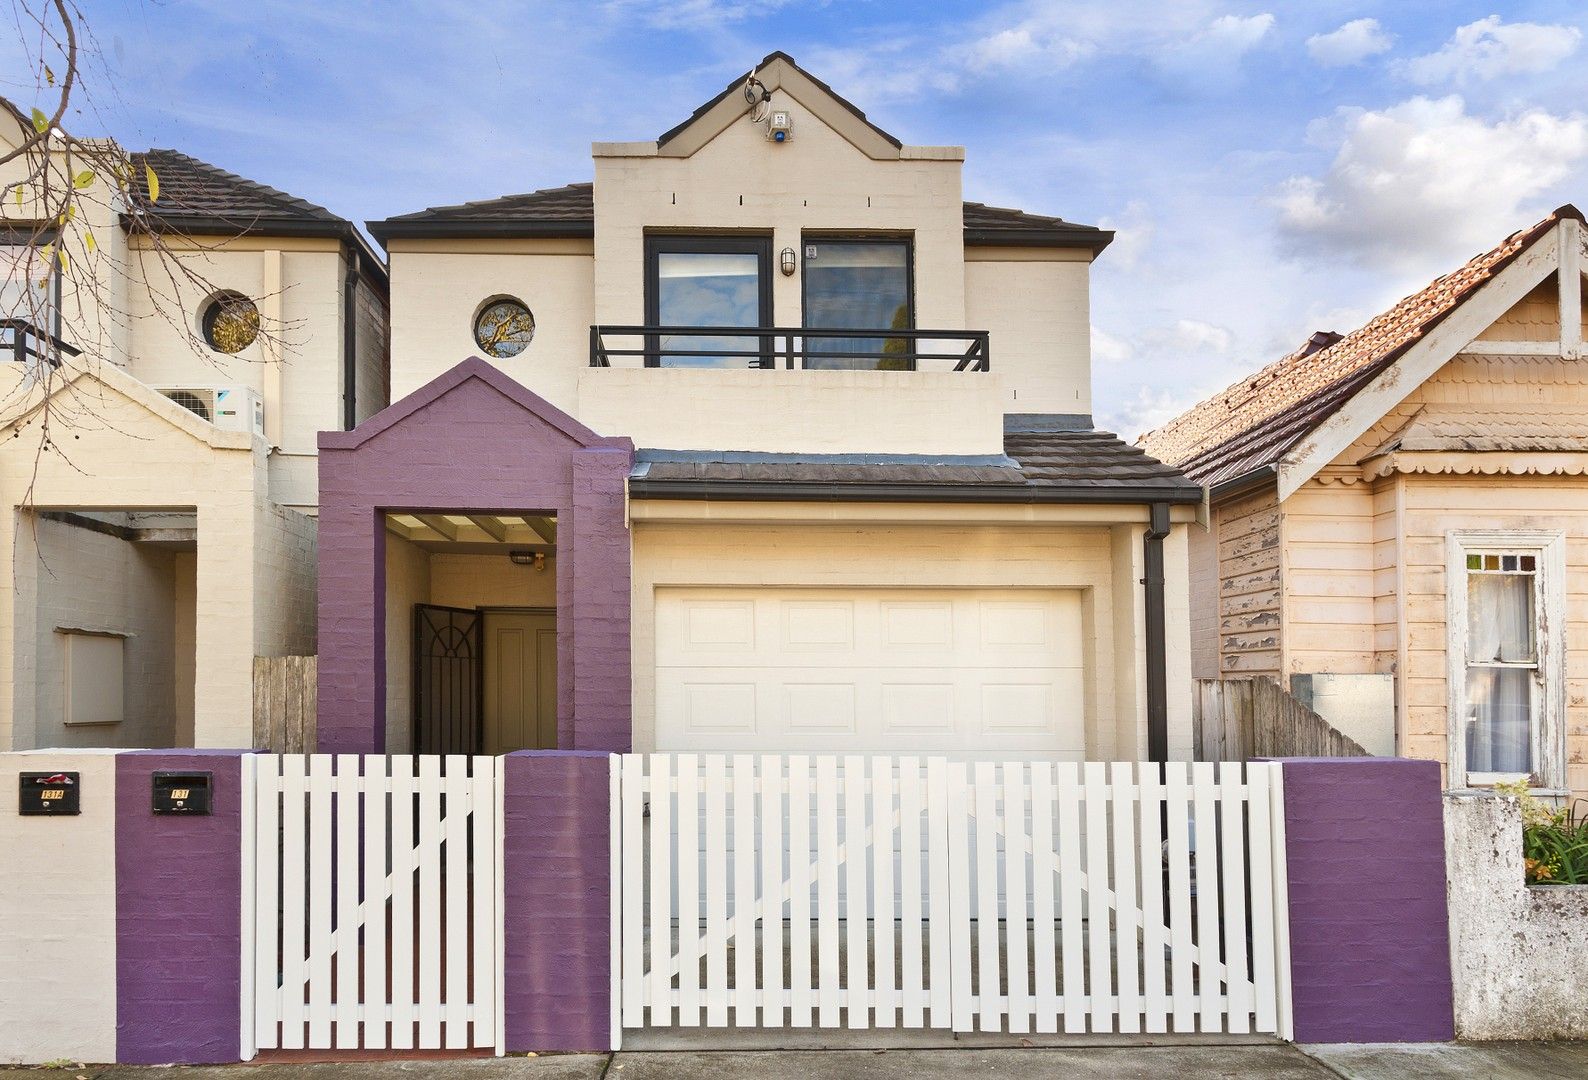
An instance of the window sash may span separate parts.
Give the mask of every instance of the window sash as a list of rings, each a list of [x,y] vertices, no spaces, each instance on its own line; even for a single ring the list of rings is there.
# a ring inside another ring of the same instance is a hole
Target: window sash
[[[1561,637],[1564,613],[1564,535],[1555,533],[1453,531],[1447,534],[1448,754],[1451,786],[1484,786],[1520,779],[1553,791],[1564,785],[1564,643]],[[1514,749],[1515,729],[1508,730],[1503,710],[1519,706],[1513,695],[1518,681],[1510,672],[1522,673],[1526,688],[1528,773],[1493,770],[1509,736]],[[1473,675],[1490,672],[1491,713],[1483,719],[1490,725],[1484,755],[1467,746],[1475,707],[1472,691]],[[1497,579],[1526,580],[1530,587],[1525,594],[1487,583]],[[1512,621],[1485,629],[1475,604],[1488,605],[1494,618]],[[1514,624],[1519,616],[1527,621],[1525,634]],[[1528,598],[1525,610],[1515,603],[1519,594]]]

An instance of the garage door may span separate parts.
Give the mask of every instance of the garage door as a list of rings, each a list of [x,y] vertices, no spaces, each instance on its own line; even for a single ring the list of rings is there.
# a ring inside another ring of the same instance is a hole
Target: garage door
[[[1079,590],[730,588],[658,588],[657,593],[657,749],[780,752],[850,752],[857,751],[1037,754],[1084,758],[1082,609]]]

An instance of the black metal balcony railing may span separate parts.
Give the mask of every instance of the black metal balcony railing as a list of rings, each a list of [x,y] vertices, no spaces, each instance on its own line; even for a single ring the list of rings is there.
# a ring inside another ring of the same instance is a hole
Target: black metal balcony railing
[[[59,366],[64,356],[76,356],[81,353],[79,349],[64,342],[23,319],[0,319],[0,357],[5,357],[8,352],[13,361],[25,364],[42,361],[53,367]]]
[[[590,367],[624,366],[764,369],[927,370],[984,372],[989,370],[989,332],[978,330],[894,329],[592,325],[590,329]]]

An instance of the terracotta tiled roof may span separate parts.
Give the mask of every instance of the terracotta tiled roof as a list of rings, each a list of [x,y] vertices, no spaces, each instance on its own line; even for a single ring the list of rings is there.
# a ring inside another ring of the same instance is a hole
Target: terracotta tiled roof
[[[226,171],[174,150],[153,149],[132,155],[134,181],[129,200],[134,211],[127,219],[135,225],[149,219],[190,232],[254,233],[280,235],[351,235],[352,224],[317,204]],[[144,165],[151,165],[159,184],[159,200],[149,201]]]
[[[1195,406],[1137,441],[1149,453],[1180,468],[1194,480],[1210,486],[1273,464],[1377,375],[1565,216],[1583,219],[1576,207],[1566,206],[1401,301],[1333,344],[1317,350],[1315,340]]]

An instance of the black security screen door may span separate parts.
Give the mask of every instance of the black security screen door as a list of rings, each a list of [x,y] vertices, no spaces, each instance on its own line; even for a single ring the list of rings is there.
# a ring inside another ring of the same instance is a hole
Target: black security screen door
[[[803,271],[804,326],[813,329],[862,329],[869,330],[910,329],[914,326],[911,246],[908,240],[858,239],[827,239],[806,237]],[[915,347],[909,338],[841,337],[807,339],[805,367],[874,370],[910,370],[914,361],[907,356]]]
[[[479,754],[483,743],[482,685],[483,667],[481,661],[483,618],[477,610],[415,604],[413,738],[415,754]]]
[[[652,327],[755,328],[771,325],[770,239],[763,237],[709,237],[655,236],[647,237],[647,323]],[[739,368],[767,366],[770,342],[763,351],[754,338],[700,334],[652,334],[646,365]],[[751,355],[720,356],[711,352],[734,351]]]

